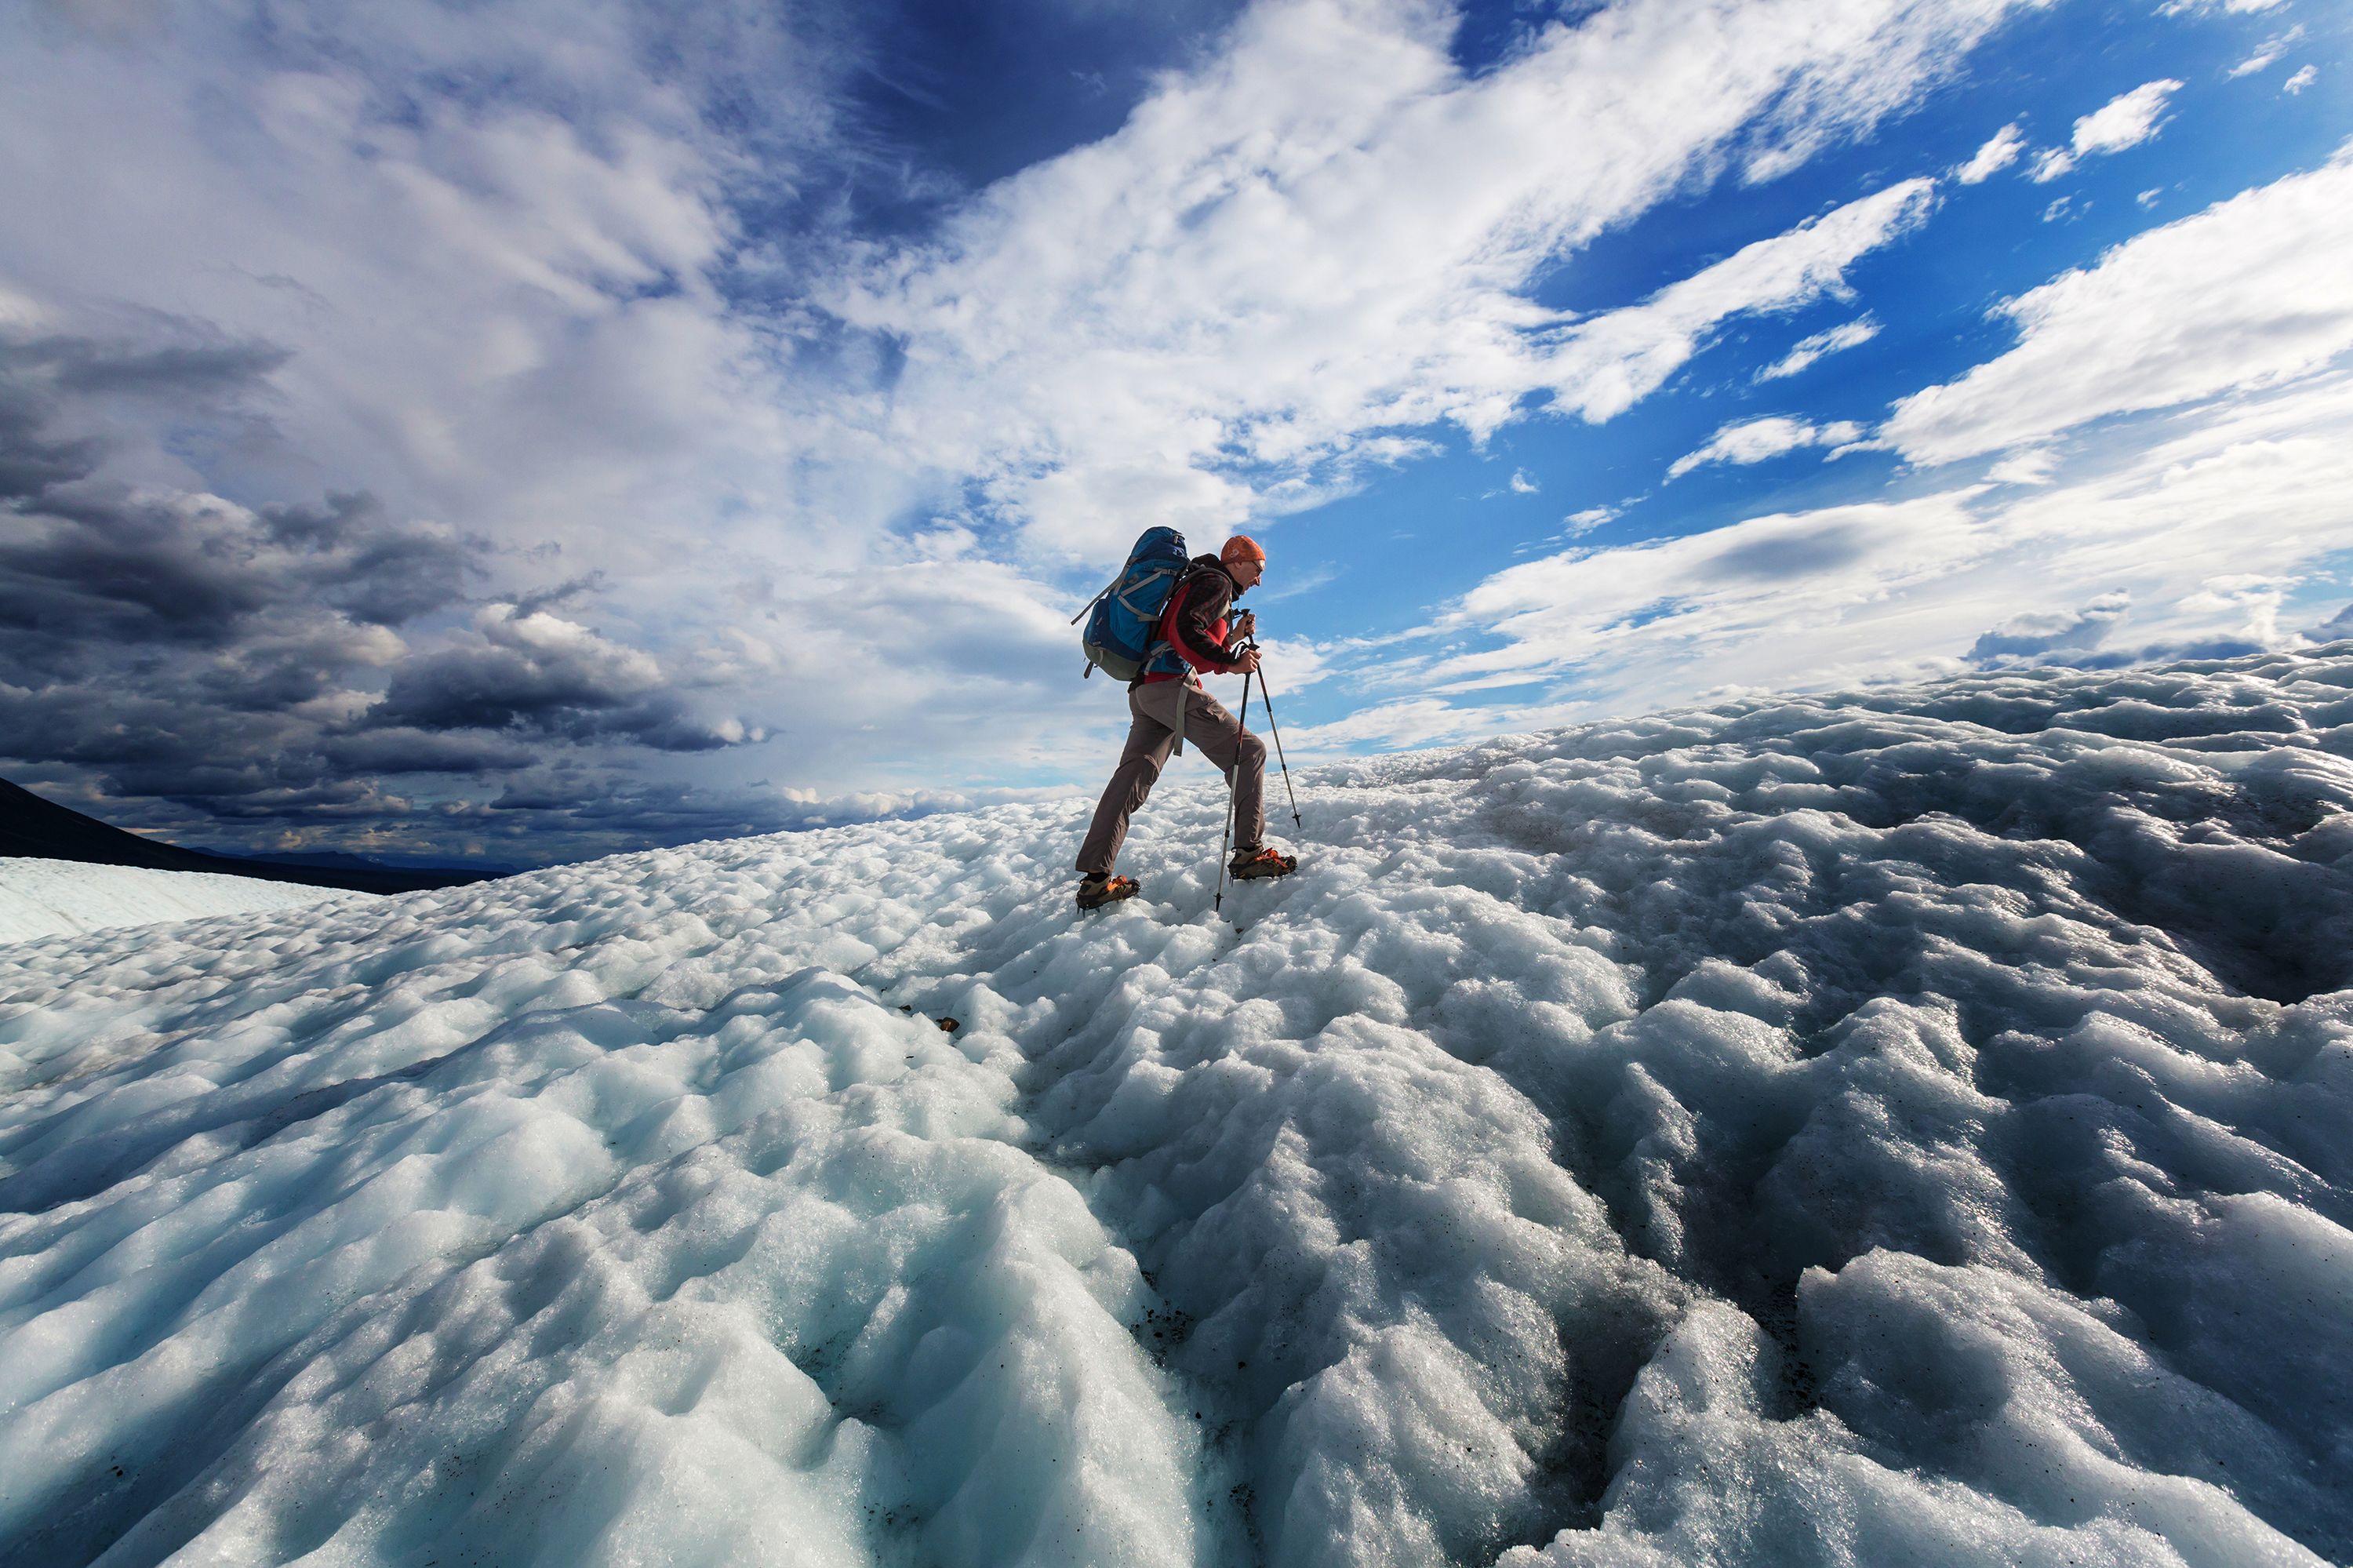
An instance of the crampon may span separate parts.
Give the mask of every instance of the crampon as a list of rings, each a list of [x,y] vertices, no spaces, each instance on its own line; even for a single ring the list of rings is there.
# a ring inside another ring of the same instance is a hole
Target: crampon
[[[1134,897],[1140,890],[1140,884],[1134,879],[1123,876],[1089,875],[1081,881],[1076,896],[1078,906],[1082,910],[1097,908],[1106,904]]]
[[[1262,848],[1255,851],[1238,853],[1229,863],[1229,874],[1237,881],[1277,877],[1293,874],[1297,868],[1297,857],[1281,853],[1271,849]]]

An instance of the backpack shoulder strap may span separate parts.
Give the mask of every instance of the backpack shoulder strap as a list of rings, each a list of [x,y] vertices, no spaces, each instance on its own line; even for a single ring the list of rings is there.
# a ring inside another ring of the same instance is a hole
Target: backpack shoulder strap
[[[1162,641],[1171,641],[1177,614],[1193,586],[1196,568],[1189,567],[1179,577],[1168,599],[1156,630]]]

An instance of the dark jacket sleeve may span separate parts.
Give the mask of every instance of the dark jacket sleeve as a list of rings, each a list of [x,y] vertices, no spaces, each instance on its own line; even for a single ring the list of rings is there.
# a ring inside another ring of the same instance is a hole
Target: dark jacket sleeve
[[[1211,631],[1217,622],[1227,618],[1232,601],[1234,583],[1222,567],[1213,562],[1195,567],[1179,586],[1183,596],[1174,627],[1179,641],[1194,653],[1229,672],[1241,658],[1241,650],[1233,641],[1218,641]]]

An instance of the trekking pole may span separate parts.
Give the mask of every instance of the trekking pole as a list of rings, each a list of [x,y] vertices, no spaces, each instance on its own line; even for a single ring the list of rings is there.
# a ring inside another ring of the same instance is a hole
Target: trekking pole
[[[1279,760],[1294,820],[1295,829],[1303,828],[1283,752],[1271,699],[1261,671],[1260,676],[1261,698],[1269,716],[1270,729],[1275,742]],[[1245,708],[1247,700],[1247,680],[1246,676]]]
[[[1228,773],[1229,787],[1228,808],[1219,853],[1217,892],[1213,904],[1213,912],[1221,911],[1222,887],[1227,867],[1227,845],[1230,839],[1236,809],[1234,781],[1230,769]],[[1240,717],[1238,721],[1238,735],[1246,733],[1246,721],[1248,704],[1248,692],[1250,675],[1246,672]]]

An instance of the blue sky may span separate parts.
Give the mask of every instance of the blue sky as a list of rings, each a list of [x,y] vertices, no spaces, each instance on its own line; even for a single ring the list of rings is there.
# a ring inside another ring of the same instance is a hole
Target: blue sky
[[[1144,527],[1173,523],[1202,549],[1243,528],[1266,545],[1269,664],[1294,759],[1469,738],[1763,691],[1902,682],[2009,664],[2122,662],[2296,645],[2352,600],[2353,267],[2349,17],[2315,0],[2108,5],[2019,0],[1664,0],[1458,8],[1415,0],[867,6],[588,3],[310,5],[45,1],[0,23],[0,772],[98,814],[199,843],[527,861],[1099,785],[1126,718],[1117,690],[1084,683],[1066,620]]]

